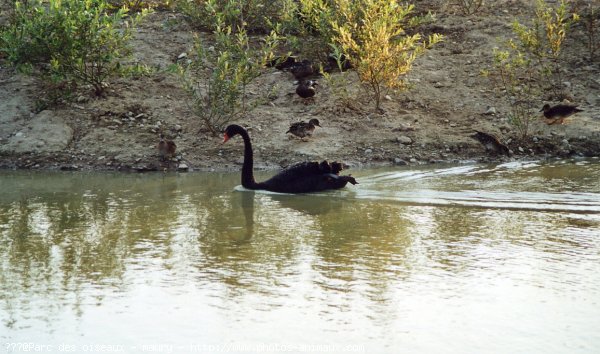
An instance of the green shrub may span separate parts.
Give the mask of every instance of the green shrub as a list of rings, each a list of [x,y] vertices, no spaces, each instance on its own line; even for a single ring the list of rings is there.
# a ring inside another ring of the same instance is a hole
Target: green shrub
[[[375,109],[381,113],[381,99],[390,90],[401,90],[406,88],[405,81],[401,79],[411,70],[413,62],[430,46],[438,42],[442,39],[441,35],[435,34],[423,40],[420,34],[407,35],[404,28],[416,25],[414,21],[409,15],[413,9],[413,5],[402,5],[395,1],[383,0],[335,0],[333,5],[338,19],[331,25],[335,31],[334,41],[338,43],[355,67],[361,81],[366,87],[372,99],[375,103]]]
[[[289,17],[294,13],[295,4],[293,0],[249,0],[245,1],[241,0],[175,0],[175,6],[189,18],[192,25],[198,28],[210,31],[214,30],[219,26],[228,26],[232,28],[232,32],[236,32],[242,28],[247,32],[252,33],[269,33],[277,23],[285,22],[289,22]]]
[[[18,67],[27,68],[38,66],[47,69],[47,77],[54,81],[72,81],[91,85],[98,96],[104,92],[106,79],[119,72],[121,68],[119,60],[130,53],[127,43],[131,37],[134,25],[145,15],[146,11],[135,17],[129,17],[127,8],[121,8],[111,13],[107,11],[108,3],[104,0],[34,0],[25,2],[16,2],[15,12],[10,24],[0,35],[2,46],[2,51],[6,53],[8,60]]]
[[[562,82],[561,72],[562,50],[563,45],[571,25],[578,20],[578,15],[568,13],[568,4],[565,0],[561,0],[559,5],[556,9],[551,7],[543,0],[537,0],[535,14],[532,25],[529,27],[516,21],[513,24],[513,30],[518,40],[516,44],[515,50],[522,53],[527,59],[532,61],[537,67],[540,83],[547,83],[547,88],[553,90],[556,96],[560,95],[560,86]]]
[[[277,34],[273,32],[256,48],[251,45],[248,36],[243,27],[234,34],[230,26],[224,27],[218,26],[215,32],[215,47],[206,47],[197,36],[195,44],[196,55],[186,67],[180,66],[178,70],[184,87],[191,97],[190,105],[192,109],[213,135],[217,135],[230,121],[255,107],[258,101],[247,102],[246,88],[253,80],[259,76],[266,63],[273,58],[273,52],[279,41]]]
[[[459,7],[463,13],[463,14],[467,15],[471,15],[475,13],[483,6],[484,2],[484,0],[456,0],[456,2]]]
[[[596,57],[596,53],[600,46],[600,33],[599,35],[600,27],[599,23],[600,21],[600,4],[595,4],[590,3],[582,5],[580,10],[581,14],[582,23],[584,28],[587,44],[587,48],[589,53],[589,60],[594,61]]]
[[[504,50],[494,49],[494,61],[492,69],[483,71],[485,75],[490,77],[500,92],[507,100],[510,106],[509,121],[524,140],[529,134],[531,124],[536,117],[530,113],[530,109],[539,103],[544,93],[548,90],[558,91],[560,83],[561,50],[570,24],[577,19],[576,15],[568,16],[565,1],[562,1],[556,10],[552,9],[542,0],[538,0],[532,27],[528,27],[518,22],[513,23],[513,30],[517,40],[511,39],[506,42]],[[560,94],[555,92],[556,97]]]
[[[530,113],[530,108],[540,101],[539,97],[542,91],[540,86],[537,81],[539,74],[536,70],[531,61],[526,58],[521,52],[516,51],[516,46],[513,41],[508,41],[509,50],[504,50],[494,49],[494,62],[492,71],[484,71],[485,75],[490,77],[497,88],[508,101],[511,108],[508,119],[510,124],[516,129],[522,139],[526,138],[529,134],[531,123],[537,118]]]

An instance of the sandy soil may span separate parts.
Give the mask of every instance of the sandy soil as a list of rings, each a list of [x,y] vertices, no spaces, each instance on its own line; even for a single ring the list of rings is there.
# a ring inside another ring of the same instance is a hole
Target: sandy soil
[[[565,89],[584,112],[575,115],[569,125],[547,126],[541,120],[534,123],[531,139],[520,141],[507,119],[509,107],[506,101],[480,72],[491,64],[492,48],[511,35],[510,24],[516,17],[522,19],[529,13],[521,1],[497,1],[472,16],[463,16],[455,7],[433,0],[419,3],[416,8],[436,12],[439,21],[425,29],[444,34],[446,39],[420,58],[409,76],[412,87],[409,91],[391,95],[383,102],[384,114],[373,113],[371,104],[362,97],[355,73],[346,73],[349,90],[357,94],[353,107],[348,107],[336,98],[335,89],[322,78],[314,104],[305,105],[295,93],[294,77],[289,73],[266,67],[263,75],[248,90],[251,97],[268,90],[276,94],[269,100],[235,122],[249,128],[253,140],[257,167],[275,169],[303,160],[341,160],[353,167],[386,164],[415,164],[470,160],[479,161],[572,156],[598,156],[600,152],[600,61],[591,62],[581,54],[586,53],[583,28],[577,25],[565,47]],[[154,74],[136,79],[126,78],[112,80],[106,98],[95,98],[86,90],[77,93],[76,101],[39,111],[39,98],[47,95],[49,91],[33,78],[19,74],[0,63],[0,168],[111,170],[156,170],[184,168],[195,170],[215,170],[238,169],[242,159],[242,144],[239,138],[222,145],[222,138],[210,136],[187,106],[188,97],[181,87],[177,76],[162,70]],[[136,59],[151,66],[164,69],[173,64],[181,53],[190,53],[193,34],[180,14],[158,11],[146,18],[132,44]],[[468,137],[475,129],[497,135],[514,153],[510,158],[490,155],[480,143]],[[307,142],[289,138],[285,133],[291,122],[318,118],[322,125]],[[159,130],[173,138],[177,145],[177,157],[168,162],[161,162],[156,148]],[[537,112],[545,102],[543,96],[531,112]]]

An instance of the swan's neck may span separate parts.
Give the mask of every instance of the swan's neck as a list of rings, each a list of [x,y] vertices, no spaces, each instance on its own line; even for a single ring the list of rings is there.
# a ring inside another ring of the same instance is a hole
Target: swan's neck
[[[249,136],[246,132],[241,134],[244,142],[244,159],[242,169],[242,173],[241,178],[242,186],[249,189],[256,189],[257,184],[254,178],[253,173],[253,151]]]

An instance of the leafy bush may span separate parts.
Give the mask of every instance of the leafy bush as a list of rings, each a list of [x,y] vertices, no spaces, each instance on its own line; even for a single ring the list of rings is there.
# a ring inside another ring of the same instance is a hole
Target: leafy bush
[[[481,7],[484,3],[484,0],[456,0],[456,1],[462,12],[466,15],[471,15],[477,12]]]
[[[290,22],[289,17],[293,16],[295,5],[294,0],[249,0],[245,1],[239,0],[176,0],[175,4],[178,9],[190,18],[192,25],[202,29],[212,31],[218,26],[229,26],[234,33],[243,27],[246,32],[255,33],[268,33],[275,27],[277,23]]]
[[[529,134],[530,125],[536,116],[529,113],[531,107],[539,103],[540,98],[547,89],[557,90],[560,83],[560,56],[563,44],[570,24],[577,19],[576,15],[568,16],[565,1],[562,1],[556,10],[552,9],[542,0],[538,0],[532,28],[516,22],[512,26],[517,40],[511,39],[505,43],[506,50],[494,49],[494,63],[491,70],[485,70],[484,74],[490,77],[504,96],[509,102],[511,109],[509,121],[520,134],[522,138],[526,138]]]
[[[131,37],[133,28],[146,12],[134,17],[127,17],[128,8],[121,8],[111,14],[107,10],[108,3],[104,0],[51,0],[47,1],[34,0],[25,2],[16,2],[14,17],[8,27],[0,35],[3,50],[6,54],[9,61],[21,68],[46,65],[47,77],[54,81],[73,81],[91,85],[97,95],[102,95],[107,78],[120,71],[121,66],[118,60],[129,53],[127,43]]]
[[[600,4],[591,4],[593,3],[582,4],[576,4],[580,7],[582,23],[584,28],[587,43],[587,47],[589,54],[589,60],[594,61],[596,57],[596,53],[600,46],[600,33],[599,35],[600,27]]]
[[[537,0],[535,14],[531,28],[516,21],[513,24],[513,30],[518,40],[514,50],[522,53],[527,59],[532,61],[538,68],[540,82],[547,82],[550,86],[549,88],[554,91],[555,96],[560,96],[559,90],[562,81],[561,76],[561,60],[562,48],[570,26],[579,19],[577,14],[569,14],[566,0],[561,0],[559,6],[555,9],[551,7],[543,0]]]
[[[530,107],[534,106],[536,102],[539,102],[539,96],[542,91],[540,86],[537,82],[538,73],[530,60],[529,60],[521,53],[517,51],[514,42],[509,42],[510,50],[504,50],[494,49],[494,66],[492,70],[483,72],[491,78],[496,86],[503,94],[509,102],[511,109],[509,116],[509,122],[518,132],[522,140],[528,136],[531,124],[536,117],[530,113]]]
[[[168,9],[171,5],[171,0],[108,0],[108,1],[112,8],[120,8],[124,7],[128,8],[132,12],[140,12],[146,9],[164,8]]]
[[[413,9],[413,5],[401,5],[397,1],[379,0],[359,0],[355,1],[341,0],[335,0],[333,5],[339,19],[332,26],[335,32],[334,39],[341,47],[355,67],[361,81],[366,85],[375,104],[375,109],[381,113],[381,100],[388,90],[397,90],[406,89],[406,84],[401,78],[411,70],[413,62],[430,46],[440,41],[442,37],[436,33],[423,40],[420,34],[406,35],[404,25],[411,26],[415,24],[409,16]]]
[[[215,46],[207,48],[197,36],[195,42],[196,55],[187,67],[180,66],[178,70],[185,89],[191,95],[191,108],[213,135],[217,135],[229,122],[241,114],[251,109],[256,105],[258,101],[246,102],[246,86],[259,76],[266,63],[273,58],[273,51],[280,39],[275,32],[271,33],[258,48],[253,48],[250,43],[248,35],[243,27],[238,29],[237,33],[233,34],[231,26],[224,27],[218,26],[215,32]]]

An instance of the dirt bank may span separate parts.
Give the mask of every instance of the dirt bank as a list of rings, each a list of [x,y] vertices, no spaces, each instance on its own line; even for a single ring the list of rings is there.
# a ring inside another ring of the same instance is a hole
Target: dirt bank
[[[600,62],[589,62],[581,53],[586,53],[583,28],[575,26],[571,37],[565,45],[564,88],[584,112],[574,116],[569,125],[547,126],[542,121],[534,122],[531,139],[520,141],[507,119],[509,106],[480,71],[490,65],[493,47],[499,46],[499,38],[508,38],[511,34],[510,24],[516,17],[523,18],[527,12],[521,2],[499,1],[471,16],[460,15],[452,6],[431,6],[439,19],[430,29],[445,35],[445,41],[437,45],[417,62],[409,77],[412,87],[409,91],[387,97],[383,104],[384,114],[373,113],[371,104],[361,97],[356,75],[350,74],[348,87],[359,95],[352,107],[341,104],[326,80],[321,80],[314,104],[305,105],[295,93],[294,79],[291,74],[269,67],[249,90],[250,96],[268,90],[273,92],[270,99],[236,122],[249,128],[255,147],[255,160],[259,168],[278,168],[302,160],[342,160],[351,166],[436,163],[441,161],[515,159],[547,157],[596,156],[600,154]],[[42,110],[39,98],[48,94],[35,79],[19,74],[1,63],[0,75],[0,168],[101,170],[146,170],[187,168],[195,170],[239,169],[242,155],[242,140],[236,139],[223,146],[220,139],[206,132],[186,104],[187,95],[181,88],[177,77],[165,70],[139,78],[124,78],[111,81],[107,97],[95,98],[85,91],[78,92],[74,102]],[[164,70],[192,46],[192,34],[181,15],[159,10],[144,21],[133,43],[136,60]],[[514,152],[512,157],[497,157],[486,152],[482,145],[468,137],[475,129],[497,135]],[[291,122],[318,118],[322,125],[307,142],[289,138],[285,133]],[[169,162],[161,162],[156,149],[160,130],[173,138],[177,145],[177,158]],[[545,101],[540,98],[539,107],[532,107],[531,112],[537,112]]]

